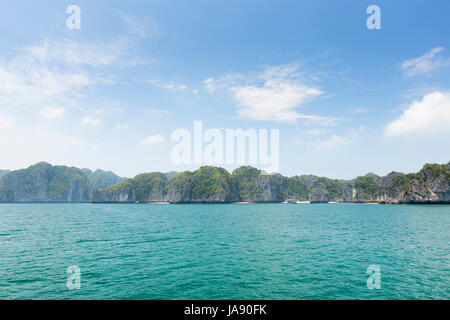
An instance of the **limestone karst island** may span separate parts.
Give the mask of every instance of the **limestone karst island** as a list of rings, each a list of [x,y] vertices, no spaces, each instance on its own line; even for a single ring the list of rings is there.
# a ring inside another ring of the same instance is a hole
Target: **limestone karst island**
[[[141,174],[129,179],[122,178],[113,173],[100,170],[94,171],[64,166],[53,166],[42,161],[25,169],[14,171],[0,171],[0,202],[5,203],[186,203],[231,203],[235,202],[274,203],[341,203],[420,204],[441,204],[450,203],[450,162],[446,164],[426,164],[419,172],[406,174],[397,172],[393,172],[383,177],[370,173],[351,180],[338,180],[310,175],[287,177],[277,174],[268,174],[253,167],[243,166],[230,173],[222,168],[208,166],[202,167],[193,172],[167,173],[154,172]]]

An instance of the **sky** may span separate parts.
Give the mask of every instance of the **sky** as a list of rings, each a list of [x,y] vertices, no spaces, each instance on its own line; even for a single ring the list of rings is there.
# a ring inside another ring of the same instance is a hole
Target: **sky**
[[[279,173],[290,176],[308,174],[347,179],[373,172],[382,176],[392,171],[416,172],[426,163],[447,163],[450,159],[450,2],[446,0],[427,1],[335,0],[271,1],[186,1],[182,0],[134,1],[97,0],[93,1],[17,1],[2,2],[0,15],[0,169],[20,169],[40,161],[83,168],[111,170],[122,176],[131,177],[142,172],[195,170],[205,162],[177,164],[172,155],[177,142],[172,140],[173,133],[183,128],[194,135],[194,121],[201,121],[204,129],[229,130],[279,130]],[[369,29],[367,23],[374,11],[367,12],[369,5],[378,5],[380,29]],[[66,11],[73,4],[80,9],[80,28],[74,28],[73,11]],[[233,171],[240,163],[218,165]]]

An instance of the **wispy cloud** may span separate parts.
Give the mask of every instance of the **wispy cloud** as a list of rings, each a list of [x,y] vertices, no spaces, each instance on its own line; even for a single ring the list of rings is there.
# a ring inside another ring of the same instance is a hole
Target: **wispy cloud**
[[[366,129],[362,124],[359,128],[357,127],[348,128],[338,133],[330,133],[329,131],[322,128],[318,129],[312,129],[305,131],[303,135],[298,136],[294,142],[295,145],[301,145],[318,150],[330,149],[348,147],[353,145],[359,141],[366,131]]]
[[[107,71],[103,72],[106,67],[123,67],[137,64],[139,59],[132,51],[125,39],[119,39],[101,44],[84,43],[60,39],[44,39],[41,43],[22,49],[19,54],[11,59],[0,59],[0,106],[36,108],[40,110],[50,104],[70,105],[79,100],[83,89],[101,84],[111,84]]]
[[[261,72],[257,73],[253,72],[246,75],[237,73],[224,76],[217,79],[209,78],[204,81],[206,89],[213,92],[219,89],[225,88],[229,89],[238,104],[237,115],[244,119],[263,121],[271,121],[293,123],[300,119],[324,125],[329,125],[334,123],[340,119],[323,116],[299,113],[296,109],[316,99],[325,93],[317,86],[313,84],[314,78],[308,80],[308,75],[301,72],[298,64],[287,64],[285,65],[273,66],[265,67]]]
[[[260,87],[256,86],[248,86],[231,88],[235,98],[239,101],[240,106],[237,111],[239,117],[255,120],[266,121],[289,122],[294,123],[297,119],[320,120],[325,120],[325,118],[313,115],[306,115],[298,113],[295,108],[323,94],[319,89],[298,84],[291,83],[283,81],[270,81]]]
[[[445,49],[441,47],[438,47],[431,50],[425,54],[419,57],[408,60],[403,62],[401,66],[403,70],[405,76],[409,77],[418,75],[423,74],[428,74],[434,71],[445,68],[450,67],[450,59],[446,59],[437,55]]]
[[[445,92],[435,91],[424,96],[422,100],[412,102],[399,118],[390,123],[385,130],[385,135],[391,137],[414,133],[427,134],[433,134],[445,132],[450,132],[450,92]]]
[[[85,116],[87,117],[83,117],[80,123],[83,125],[88,126],[97,126],[101,124],[102,124],[102,120],[100,118],[91,116]]]
[[[46,39],[41,43],[25,49],[31,59],[46,64],[60,63],[73,66],[87,66],[97,68],[122,63],[124,58],[129,57],[127,38],[121,38],[101,44],[87,43],[83,43],[65,39]]]
[[[128,34],[141,38],[158,38],[162,36],[161,28],[154,20],[149,17],[137,17],[124,12],[119,10],[115,10],[117,14],[124,24],[127,30]]]
[[[327,132],[324,130],[319,129],[315,128],[317,129],[310,129],[305,132],[306,134],[316,136],[325,134]]]
[[[164,82],[159,79],[155,79],[151,80],[147,80],[147,82],[156,87],[164,89],[173,92],[182,91],[186,89],[187,85],[179,82],[179,80],[167,82]]]
[[[63,71],[36,63],[33,59],[25,61],[14,61],[10,63],[0,63],[0,105],[17,106],[34,106],[45,101],[55,102],[56,100],[63,101],[67,99],[75,98],[79,89],[92,84],[92,80],[88,74],[81,70],[67,70]]]
[[[66,112],[65,108],[59,107],[46,107],[41,110],[41,115],[43,118],[51,120],[59,118],[65,115]]]
[[[333,135],[327,139],[323,140],[316,141],[312,143],[317,149],[326,149],[347,146],[353,143],[353,140],[349,138],[336,135]]]
[[[237,85],[241,85],[245,83],[249,84],[257,79],[252,74],[245,75],[238,73],[232,73],[216,78],[211,77],[203,81],[205,88],[210,92],[214,92],[221,89],[228,89]]]

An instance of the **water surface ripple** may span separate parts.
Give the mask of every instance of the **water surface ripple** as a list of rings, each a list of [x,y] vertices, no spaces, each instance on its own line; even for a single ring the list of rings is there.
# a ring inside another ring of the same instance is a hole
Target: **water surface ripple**
[[[450,299],[450,206],[334,204],[292,205],[275,204],[175,205],[31,204],[0,204],[0,299]],[[366,270],[369,265],[379,265],[381,269],[381,290],[369,290],[366,283],[367,277]],[[73,265],[81,267],[81,290],[67,290],[67,268]]]

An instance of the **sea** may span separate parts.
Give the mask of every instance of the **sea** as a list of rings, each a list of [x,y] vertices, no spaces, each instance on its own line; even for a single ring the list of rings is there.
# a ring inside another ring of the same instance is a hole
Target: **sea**
[[[277,300],[294,299],[450,299],[450,205],[300,204],[27,204],[0,204],[0,299],[67,300],[115,299],[134,300],[166,300],[193,299],[197,300],[242,299],[250,300],[271,299]]]

